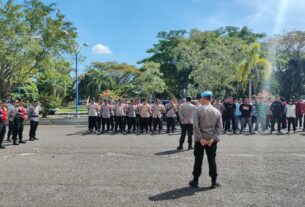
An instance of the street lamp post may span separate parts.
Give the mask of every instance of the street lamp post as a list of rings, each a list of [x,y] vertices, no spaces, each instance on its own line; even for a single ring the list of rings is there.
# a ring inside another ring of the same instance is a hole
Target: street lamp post
[[[78,119],[79,115],[78,105],[79,99],[78,101],[79,96],[78,85],[78,55],[82,47],[86,47],[90,46],[86,43],[83,44],[79,46],[78,47],[75,52],[75,82],[76,98],[75,102],[76,108],[75,117],[77,117]]]

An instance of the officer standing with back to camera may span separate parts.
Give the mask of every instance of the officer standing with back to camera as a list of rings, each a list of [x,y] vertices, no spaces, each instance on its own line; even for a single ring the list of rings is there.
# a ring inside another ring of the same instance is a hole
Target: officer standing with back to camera
[[[204,154],[204,150],[206,152],[209,166],[209,174],[211,178],[212,183],[211,188],[214,189],[221,185],[217,182],[217,176],[216,155],[217,145],[222,129],[222,120],[221,113],[216,108],[211,105],[212,97],[213,93],[210,91],[206,91],[201,94],[201,105],[195,109],[193,117],[193,125],[194,129],[195,141],[194,152],[195,160],[193,172],[193,180],[189,184],[190,186],[198,188],[198,184],[199,178],[201,174],[202,168],[202,163]]]
[[[179,114],[181,122],[181,126],[182,130],[181,135],[179,142],[179,147],[178,145],[177,150],[181,150],[183,149],[183,145],[185,140],[186,134],[188,134],[188,148],[189,150],[193,149],[192,145],[193,127],[193,113],[196,108],[196,106],[191,103],[192,99],[191,97],[187,97],[185,102],[181,104],[179,110]]]

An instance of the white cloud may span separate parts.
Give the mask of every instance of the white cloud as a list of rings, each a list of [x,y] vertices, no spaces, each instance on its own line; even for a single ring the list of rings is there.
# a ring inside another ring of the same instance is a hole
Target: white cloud
[[[101,54],[99,55],[108,54],[112,54],[112,53],[109,47],[102,44],[98,44],[96,45],[92,48],[93,55],[94,54]]]

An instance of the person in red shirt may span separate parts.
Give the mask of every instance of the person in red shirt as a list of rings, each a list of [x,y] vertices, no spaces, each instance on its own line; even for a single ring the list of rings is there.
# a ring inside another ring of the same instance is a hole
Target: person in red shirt
[[[6,100],[2,100],[0,111],[0,149],[5,149],[4,145],[3,147],[2,145],[3,141],[6,131],[7,112],[7,102]]]
[[[19,121],[19,127],[18,132],[19,142],[20,144],[24,144],[27,142],[23,141],[23,135],[24,125],[25,115],[25,111],[24,104],[22,99],[18,99],[19,103],[19,110],[21,113],[21,119]]]
[[[304,104],[302,100],[301,99],[297,101],[296,104],[296,126],[297,126],[299,122],[299,128],[303,127],[302,126],[302,122],[304,110]]]

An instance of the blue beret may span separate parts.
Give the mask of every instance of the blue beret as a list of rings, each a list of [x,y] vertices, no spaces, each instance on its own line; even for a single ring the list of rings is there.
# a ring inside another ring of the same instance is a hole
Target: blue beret
[[[213,92],[209,91],[204,91],[206,92],[201,93],[201,96],[202,98],[207,97],[212,97],[213,96]]]

